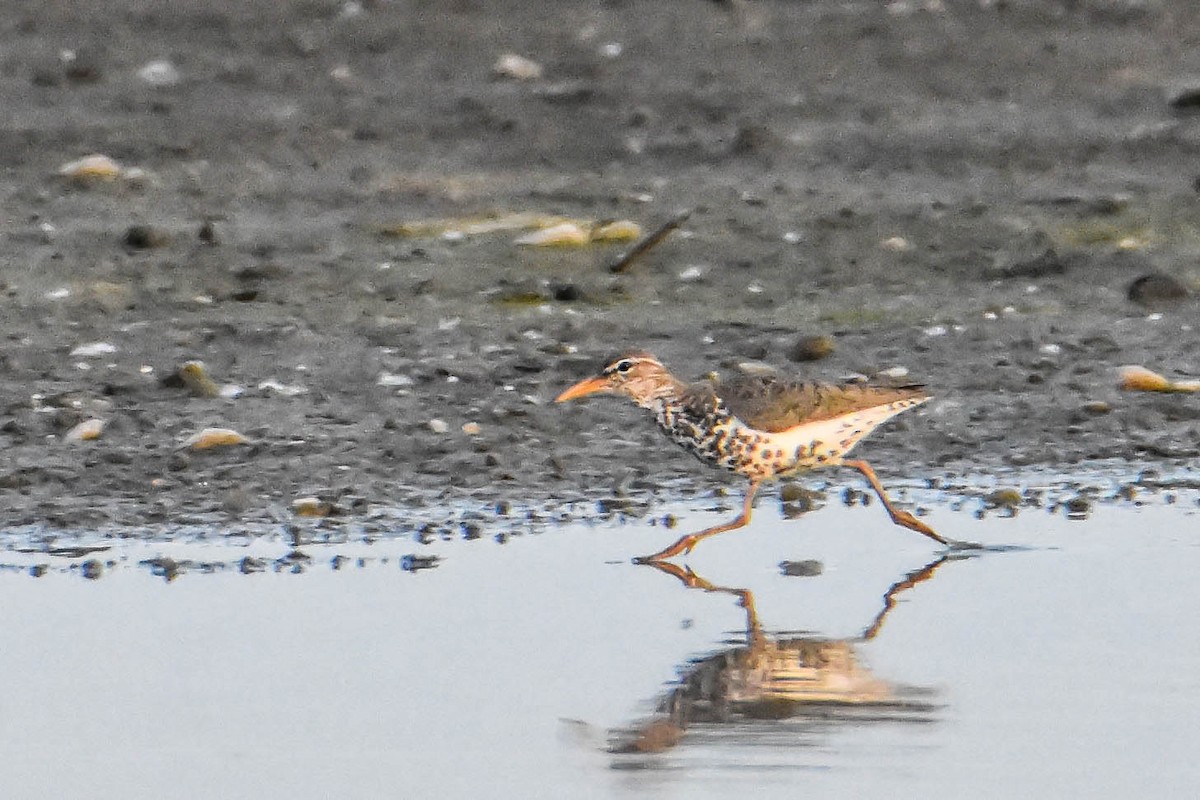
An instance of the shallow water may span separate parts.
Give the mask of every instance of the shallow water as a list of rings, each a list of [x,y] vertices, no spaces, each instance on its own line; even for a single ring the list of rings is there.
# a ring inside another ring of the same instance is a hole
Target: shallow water
[[[1200,537],[1195,498],[1185,491],[1175,503],[1100,505],[1082,522],[1040,509],[980,520],[936,507],[930,519],[951,537],[1029,548],[944,561],[921,537],[892,527],[878,508],[827,507],[800,520],[782,521],[774,504],[761,502],[752,527],[704,542],[688,561],[703,589],[628,559],[720,517],[680,507],[675,531],[640,520],[621,525],[566,526],[512,539],[440,542],[424,548],[407,541],[303,546],[311,561],[291,558],[282,539],[129,543],[73,559],[7,551],[0,589],[6,629],[0,656],[0,772],[7,797],[668,797],[789,796],[940,797],[1187,796],[1200,778],[1200,639],[1195,626]],[[654,707],[688,673],[741,693],[742,703],[676,698],[674,719]],[[804,651],[820,666],[792,669],[772,702],[754,704],[772,652],[775,666]],[[612,753],[610,748],[655,721],[670,734],[658,752]],[[138,562],[156,556],[207,563],[166,581],[161,567]],[[436,568],[413,572],[400,568],[403,554],[442,555]],[[785,577],[778,563],[819,560],[817,577]],[[732,590],[748,590],[763,631],[748,648],[746,597]],[[898,588],[888,614],[883,595],[908,576],[916,585]],[[89,581],[77,565],[90,558],[103,577]],[[41,577],[30,576],[31,564],[50,564]]]

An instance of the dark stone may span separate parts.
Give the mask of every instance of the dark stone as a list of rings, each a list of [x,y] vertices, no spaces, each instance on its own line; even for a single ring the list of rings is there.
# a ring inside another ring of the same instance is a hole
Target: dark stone
[[[1190,295],[1189,289],[1180,281],[1172,276],[1161,273],[1150,273],[1135,279],[1128,287],[1127,296],[1130,301],[1146,307],[1154,307],[1178,303]]]
[[[128,247],[136,249],[148,249],[164,247],[169,244],[170,236],[163,230],[154,226],[141,224],[130,225],[125,233],[122,242]]]
[[[1067,262],[1052,248],[1048,248],[1039,254],[1031,258],[1016,262],[1000,270],[1000,276],[1007,278],[1019,277],[1028,278],[1039,278],[1054,275],[1059,275],[1067,272]]]
[[[808,559],[799,561],[783,561],[779,563],[780,570],[782,575],[792,577],[814,577],[823,574],[823,563],[818,560]]]
[[[799,362],[814,361],[826,358],[833,353],[835,346],[834,340],[830,336],[818,335],[800,336],[787,352],[788,359]]]

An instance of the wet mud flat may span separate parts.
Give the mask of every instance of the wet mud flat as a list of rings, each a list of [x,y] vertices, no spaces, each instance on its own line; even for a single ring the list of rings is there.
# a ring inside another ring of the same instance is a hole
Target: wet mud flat
[[[5,13],[0,85],[6,98],[0,312],[0,525],[13,530],[141,529],[216,524],[275,531],[308,496],[332,514],[324,525],[378,534],[439,528],[469,508],[486,520],[553,516],[560,507],[709,493],[724,482],[669,446],[635,411],[601,403],[558,409],[550,399],[616,349],[646,347],[686,377],[754,361],[820,378],[889,375],[928,385],[936,400],[871,437],[861,449],[889,483],[961,485],[966,474],[1003,475],[1006,468],[1174,474],[1200,452],[1195,396],[1120,393],[1115,368],[1137,362],[1179,378],[1198,374],[1194,328],[1199,240],[1194,154],[1200,127],[1188,81],[1197,76],[1197,8],[1189,1],[1068,3],[452,3],[105,3]],[[608,270],[627,245],[539,248],[514,246],[515,233],[387,236],[398,223],[531,212],[590,220],[631,219],[648,231],[687,208],[688,222],[621,275]],[[197,358],[217,382],[244,388],[237,398],[198,396],[167,377]],[[56,170],[89,152],[109,155],[127,170],[114,180],[69,181]],[[238,430],[249,444],[196,452],[182,443],[207,426]],[[498,76],[493,68],[506,52],[536,61],[542,77]],[[800,337],[828,336],[834,351],[819,362],[796,362]],[[65,442],[74,425],[95,418],[106,424],[97,440]]]

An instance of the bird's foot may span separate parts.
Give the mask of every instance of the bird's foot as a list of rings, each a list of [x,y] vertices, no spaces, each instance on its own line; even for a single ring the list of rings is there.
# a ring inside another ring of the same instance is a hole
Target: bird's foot
[[[942,544],[949,546],[953,545],[953,540],[947,539],[939,534],[932,528],[917,518],[909,512],[896,509],[892,515],[892,519],[894,523],[924,535],[935,540]]]
[[[639,564],[653,564],[683,554],[689,554],[699,539],[693,535],[689,535],[683,537],[669,547],[655,553],[645,556],[637,557],[633,559],[634,563]]]

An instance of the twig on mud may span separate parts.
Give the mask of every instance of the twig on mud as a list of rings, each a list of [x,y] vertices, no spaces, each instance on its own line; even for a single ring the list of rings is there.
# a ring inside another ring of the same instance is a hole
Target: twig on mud
[[[690,217],[692,210],[688,209],[677,214],[666,223],[634,245],[623,257],[610,266],[610,272],[615,273],[626,272],[633,263],[658,244]]]

